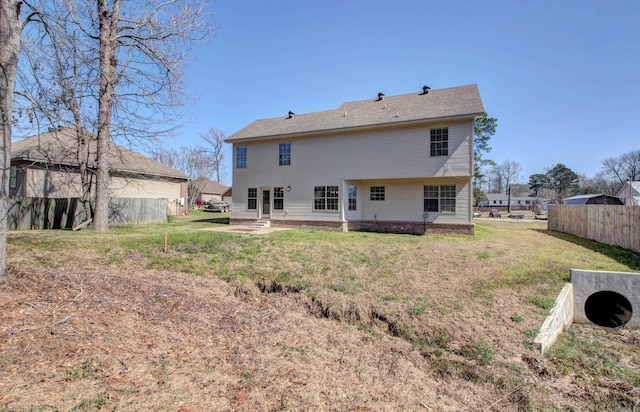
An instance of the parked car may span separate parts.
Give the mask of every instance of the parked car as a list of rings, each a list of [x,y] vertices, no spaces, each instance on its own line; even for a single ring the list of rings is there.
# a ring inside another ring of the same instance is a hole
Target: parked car
[[[497,209],[491,209],[489,215],[489,217],[496,217],[500,218],[501,216],[501,214],[499,210]]]
[[[205,203],[203,210],[205,211],[218,212],[227,212],[231,210],[231,204],[230,204],[225,201],[213,200],[214,201],[209,201]]]

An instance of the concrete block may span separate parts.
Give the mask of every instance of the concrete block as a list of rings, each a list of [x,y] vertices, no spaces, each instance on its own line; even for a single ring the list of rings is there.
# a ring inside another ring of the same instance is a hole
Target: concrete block
[[[602,326],[616,327],[623,326],[633,328],[640,328],[640,273],[622,272],[594,271],[571,269],[571,281],[574,287],[574,323],[592,323]]]
[[[538,334],[534,340],[534,347],[542,352],[546,351],[554,343],[565,328],[569,326],[573,322],[574,314],[574,287],[571,283],[567,283],[563,288],[556,299],[553,307],[541,327]]]

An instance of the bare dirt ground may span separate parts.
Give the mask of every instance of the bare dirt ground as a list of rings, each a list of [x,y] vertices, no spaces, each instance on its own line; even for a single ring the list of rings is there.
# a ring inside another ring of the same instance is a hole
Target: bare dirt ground
[[[28,270],[14,267],[0,289],[0,411],[141,410],[176,411],[443,411],[608,410],[597,405],[618,405],[610,410],[635,410],[640,400],[640,389],[604,370],[600,376],[584,376],[571,367],[527,348],[524,331],[535,330],[546,316],[543,310],[532,314],[531,305],[508,288],[497,292],[490,306],[478,298],[459,305],[445,305],[455,286],[445,278],[428,297],[441,306],[430,306],[426,313],[414,313],[393,322],[388,316],[400,302],[389,301],[383,312],[365,294],[348,297],[327,289],[298,291],[265,279],[225,281],[218,277],[148,269],[144,257],[135,254],[118,268],[99,264],[91,254],[76,256],[75,269]],[[640,338],[626,331],[595,329],[589,326],[573,326],[573,337],[578,340],[590,340],[620,352],[632,369],[638,367],[637,350],[619,340]],[[527,315],[514,321],[514,313]]]
[[[258,294],[237,299],[232,287],[216,279],[202,279],[187,275],[136,270],[135,278],[122,273],[56,272],[15,274],[3,288],[0,358],[1,362],[0,401],[9,410],[54,410],[95,409],[107,404],[120,410],[165,410],[198,411],[221,410],[392,410],[431,408],[461,410],[463,401],[434,384],[427,361],[402,340],[385,337],[376,339],[331,321],[314,318],[297,311],[281,311]]]
[[[528,410],[541,396],[549,406],[575,405],[575,410],[587,410],[594,389],[583,387],[578,376],[563,376],[534,352],[523,355],[520,336],[513,348],[501,348],[512,357],[500,360],[521,369],[524,379],[518,383],[496,380],[485,381],[477,362],[455,359],[459,364],[438,364],[436,356],[423,356],[404,340],[384,335],[377,338],[340,323],[311,316],[295,304],[233,287],[217,279],[204,279],[177,273],[160,273],[136,269],[135,274],[80,271],[67,272],[15,273],[2,287],[0,342],[0,403],[7,410],[173,410],[177,411],[378,410]],[[471,336],[485,333],[489,327],[483,319],[463,313],[439,326],[455,335],[457,330]],[[517,313],[516,303],[506,297],[500,308],[505,313]],[[515,332],[506,330],[495,338],[501,340]],[[627,388],[630,396],[638,396],[638,388]],[[461,379],[455,369],[461,368],[467,379]]]

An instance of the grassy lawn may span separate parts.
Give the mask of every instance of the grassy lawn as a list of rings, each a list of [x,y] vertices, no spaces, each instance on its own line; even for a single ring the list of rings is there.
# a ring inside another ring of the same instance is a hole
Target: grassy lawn
[[[636,410],[640,405],[640,358],[635,347],[619,340],[636,332],[573,325],[546,357],[532,350],[532,340],[573,268],[639,272],[640,257],[630,252],[547,230],[545,222],[477,221],[476,236],[435,235],[417,236],[360,232],[338,233],[292,229],[258,236],[210,230],[221,225],[227,215],[196,212],[165,224],[115,227],[108,233],[57,231],[14,232],[9,234],[10,279],[4,283],[0,340],[0,382],[0,410],[88,410],[92,409],[223,410],[385,410]],[[48,368],[48,380],[38,382],[34,364]],[[66,394],[65,400],[45,401],[47,391]],[[170,336],[181,342],[179,354],[172,354]],[[24,344],[42,357],[24,358]],[[30,385],[30,397],[20,395],[20,385]],[[149,350],[139,353],[140,344]]]

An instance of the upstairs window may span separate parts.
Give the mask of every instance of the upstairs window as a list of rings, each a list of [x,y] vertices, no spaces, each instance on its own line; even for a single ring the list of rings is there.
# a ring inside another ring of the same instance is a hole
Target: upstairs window
[[[246,158],[247,150],[246,146],[238,146],[240,147],[236,147],[236,168],[246,168]]]
[[[373,201],[384,201],[385,199],[385,186],[373,186],[371,187],[370,188],[370,200]]]
[[[338,211],[338,186],[314,186],[314,210],[325,210]]]
[[[430,156],[448,156],[448,128],[441,128],[437,129],[430,129]]]
[[[256,210],[257,208],[257,188],[248,188],[247,209],[250,210]]]
[[[284,188],[282,187],[275,187],[274,190],[273,209],[276,210],[284,210]]]
[[[280,143],[279,146],[279,166],[286,166],[290,165],[291,161],[291,143]]]
[[[449,213],[455,213],[456,195],[456,190],[455,185],[441,185],[439,186],[433,185],[424,186],[424,212]]]

